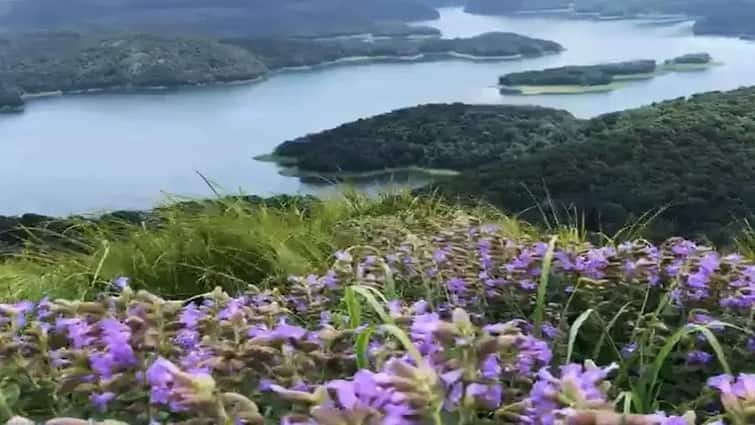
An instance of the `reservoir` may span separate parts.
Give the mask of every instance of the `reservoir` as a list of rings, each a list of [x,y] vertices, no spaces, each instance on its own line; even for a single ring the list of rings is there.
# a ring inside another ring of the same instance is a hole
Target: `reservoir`
[[[459,60],[417,63],[344,65],[308,71],[280,73],[260,83],[135,94],[103,94],[54,97],[30,101],[24,114],[0,115],[0,215],[30,212],[55,215],[122,209],[149,209],[168,195],[211,197],[212,193],[197,171],[218,185],[225,194],[243,193],[267,196],[282,193],[325,193],[335,188],[301,183],[298,179],[279,175],[277,165],[253,160],[254,156],[271,152],[277,143],[397,108],[437,102],[537,104],[565,109],[582,118],[709,90],[724,90],[755,84],[755,42],[721,37],[696,37],[691,33],[692,22],[662,26],[648,21],[594,21],[532,17],[488,17],[465,14],[460,8],[441,9],[441,20],[424,23],[439,28],[446,37],[466,37],[490,31],[508,31],[557,41],[567,49],[563,53],[546,57],[504,62],[474,62]],[[509,72],[565,65],[578,65],[637,59],[666,59],[693,52],[707,52],[723,65],[698,72],[679,72],[634,82],[614,92],[577,95],[526,96],[501,95],[494,86],[499,76]],[[367,183],[363,188],[375,190],[390,182]],[[423,184],[422,177],[414,176],[408,180],[413,185]]]

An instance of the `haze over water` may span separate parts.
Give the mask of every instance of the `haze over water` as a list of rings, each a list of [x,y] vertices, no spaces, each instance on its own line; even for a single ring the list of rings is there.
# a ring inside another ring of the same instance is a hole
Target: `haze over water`
[[[433,102],[500,103],[536,104],[566,109],[582,118],[704,91],[729,89],[755,84],[755,42],[719,37],[694,37],[689,23],[665,26],[623,21],[599,22],[537,18],[508,18],[467,15],[458,9],[442,9],[440,20],[426,23],[442,30],[445,37],[470,36],[489,31],[509,31],[556,41],[568,48],[563,54],[519,61],[478,63],[455,61],[409,64],[380,64],[336,67],[314,71],[279,74],[259,84],[140,94],[107,94],[50,98],[30,102],[24,114],[0,116],[0,214],[38,213],[60,215],[118,209],[146,209],[165,199],[165,193],[190,196],[211,196],[211,192],[194,171],[198,170],[229,192],[269,195],[280,193],[320,193],[332,190],[300,183],[298,179],[280,176],[274,164],[255,161],[252,156],[270,152],[280,142],[397,108]],[[724,65],[700,72],[666,74],[651,80],[635,82],[614,92],[576,95],[516,97],[500,95],[493,86],[500,74],[519,70],[635,59],[665,59],[693,52],[707,52]]]

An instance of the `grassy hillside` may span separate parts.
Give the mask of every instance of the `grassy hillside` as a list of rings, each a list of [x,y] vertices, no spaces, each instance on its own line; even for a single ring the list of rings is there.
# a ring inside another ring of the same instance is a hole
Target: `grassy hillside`
[[[501,160],[464,173],[459,177],[440,185],[442,192],[453,196],[479,196],[511,211],[526,211],[525,216],[534,220],[544,218],[537,206],[560,212],[572,207],[583,213],[589,228],[603,228],[610,232],[654,209],[668,207],[654,223],[655,237],[664,237],[674,234],[697,236],[704,234],[716,241],[724,240],[736,230],[739,220],[752,217],[755,204],[755,160],[755,89],[747,88],[724,93],[714,92],[660,103],[638,109],[604,115],[588,121],[580,131],[582,138],[571,143],[554,145],[524,157]]]
[[[730,425],[752,424],[752,359],[755,343],[751,325],[753,256],[731,255],[676,238],[654,246],[631,235],[590,244],[578,229],[568,227],[541,232],[491,209],[459,207],[401,194],[374,200],[352,195],[340,200],[269,207],[233,201],[196,204],[197,209],[164,209],[163,225],[148,230],[135,225],[114,239],[105,226],[80,240],[92,247],[91,252],[40,252],[32,245],[24,255],[0,263],[0,401],[0,421],[23,425],[59,417],[47,424],[297,424],[318,425],[400,423],[411,425],[518,424],[548,425],[556,417],[577,425],[703,425],[718,420]]]

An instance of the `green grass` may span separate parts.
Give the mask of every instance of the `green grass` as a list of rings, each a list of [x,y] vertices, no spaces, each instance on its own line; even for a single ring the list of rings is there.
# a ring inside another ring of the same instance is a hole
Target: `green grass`
[[[194,209],[170,205],[160,209],[155,223],[138,225],[120,222],[75,225],[55,236],[65,239],[69,248],[50,249],[35,239],[30,240],[26,249],[0,263],[0,302],[22,299],[37,299],[42,296],[76,299],[91,298],[120,276],[128,276],[134,288],[145,288],[162,296],[184,298],[208,292],[218,286],[233,293],[254,285],[274,285],[285,281],[289,275],[303,275],[325,271],[330,266],[334,252],[354,245],[372,243],[412,233],[429,233],[437,231],[442,224],[460,217],[500,224],[513,237],[533,233],[530,227],[489,207],[481,206],[470,208],[448,205],[432,197],[417,198],[405,191],[372,198],[348,192],[332,199],[310,203],[292,202],[279,206],[251,206],[241,200],[230,198],[211,203],[198,203]]]

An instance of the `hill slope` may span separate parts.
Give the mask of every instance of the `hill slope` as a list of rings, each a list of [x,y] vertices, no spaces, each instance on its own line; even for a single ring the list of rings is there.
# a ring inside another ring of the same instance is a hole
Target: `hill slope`
[[[92,27],[97,28],[143,31],[174,34],[208,34],[230,36],[257,36],[313,34],[345,32],[360,32],[374,23],[380,21],[404,21],[437,19],[438,13],[431,6],[412,0],[274,0],[67,0],[63,2],[56,0],[17,0],[2,21],[8,26],[24,30]]]
[[[453,180],[439,184],[440,191],[451,196],[479,196],[511,211],[529,211],[524,215],[537,220],[541,214],[531,207],[550,196],[557,209],[574,205],[585,213],[588,226],[613,231],[642,214],[666,204],[671,205],[655,222],[653,230],[657,236],[676,234],[692,236],[704,234],[714,240],[721,240],[730,234],[737,218],[753,217],[755,205],[755,87],[722,93],[714,92],[666,102],[634,110],[604,115],[588,121],[580,131],[581,138],[569,143],[549,146],[524,157],[503,159],[464,173]]]

